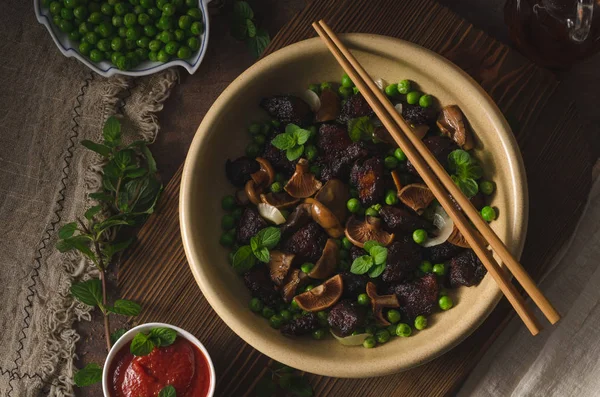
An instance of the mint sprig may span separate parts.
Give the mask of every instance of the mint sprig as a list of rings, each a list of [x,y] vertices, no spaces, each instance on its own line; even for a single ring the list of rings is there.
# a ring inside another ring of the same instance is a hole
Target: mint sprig
[[[451,177],[454,182],[468,198],[475,196],[479,190],[478,183],[475,181],[481,178],[483,174],[483,170],[476,160],[466,151],[460,149],[452,151],[448,156],[448,168],[451,174]]]
[[[350,270],[352,273],[361,275],[367,273],[368,273],[371,278],[375,278],[381,275],[385,269],[386,265],[388,250],[376,241],[368,241],[364,243],[363,249],[369,254],[356,258],[353,262]]]
[[[239,40],[246,41],[249,49],[256,58],[260,57],[270,42],[270,37],[267,31],[258,27],[254,18],[255,14],[249,4],[245,1],[236,1],[233,6],[233,12],[231,32],[234,37]]]
[[[264,263],[268,263],[270,260],[270,254],[269,250],[273,249],[279,242],[281,238],[281,232],[279,228],[273,227],[268,227],[259,231],[256,236],[253,236],[250,241],[250,245],[246,245],[239,248],[234,254],[232,264],[233,268],[240,273],[248,271],[255,265],[257,260]]]
[[[370,116],[357,117],[359,118],[350,119],[347,124],[348,124],[348,131],[350,139],[354,142],[357,142],[362,139],[365,140],[372,139],[375,128],[369,117]]]
[[[160,347],[169,346],[175,342],[177,335],[176,331],[165,327],[156,327],[158,328],[153,328],[147,333],[139,332],[141,333],[136,334],[131,343],[130,348],[131,353],[136,356],[144,356],[149,354],[153,351],[155,347]]]
[[[171,385],[167,385],[159,392],[158,397],[176,397],[176,389]]]
[[[294,124],[288,124],[284,133],[279,134],[271,141],[272,145],[281,150],[285,150],[287,159],[291,161],[298,159],[304,152],[304,145],[310,137],[310,131],[304,129]]]
[[[75,385],[79,387],[83,387],[88,386],[101,381],[102,377],[102,367],[95,363],[89,363],[82,369],[77,371],[74,375],[74,381]]]

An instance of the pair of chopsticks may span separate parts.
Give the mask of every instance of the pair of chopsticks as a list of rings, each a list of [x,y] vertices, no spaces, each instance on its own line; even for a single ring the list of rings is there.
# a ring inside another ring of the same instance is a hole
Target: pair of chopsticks
[[[505,265],[549,321],[552,324],[556,323],[561,317],[528,274],[473,206],[469,200],[455,184],[445,170],[418,137],[412,133],[411,128],[386,97],[375,84],[372,79],[332,30],[322,20],[312,25],[338,62],[355,84],[380,120],[406,155],[431,191],[479,258],[529,330],[534,335],[538,334],[541,327],[531,310],[510,280],[508,272],[496,262],[491,252],[487,248],[488,244]],[[465,213],[459,211],[449,195],[451,195]],[[475,230],[465,216],[471,221]]]

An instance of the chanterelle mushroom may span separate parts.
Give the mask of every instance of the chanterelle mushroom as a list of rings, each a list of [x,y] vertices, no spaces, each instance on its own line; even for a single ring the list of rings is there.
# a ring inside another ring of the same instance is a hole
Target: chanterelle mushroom
[[[347,208],[346,204],[350,196],[349,190],[348,186],[338,179],[331,179],[325,183],[315,196],[315,199],[327,207],[338,219],[341,224],[345,221],[347,213]]]
[[[289,272],[291,265],[295,255],[279,251],[270,251],[270,260],[268,264],[270,272],[270,276],[272,280],[277,286],[281,286]]]
[[[385,326],[389,326],[391,324],[383,315],[383,308],[396,308],[400,306],[396,295],[393,294],[389,295],[378,295],[375,284],[371,282],[368,282],[366,288],[366,292],[371,300],[372,308],[374,317],[379,325]]]
[[[309,277],[298,269],[292,269],[285,280],[284,285],[282,289],[282,296],[285,302],[291,302],[295,295],[296,291],[299,287],[302,287],[309,282]]]
[[[355,245],[362,248],[367,241],[376,241],[385,246],[389,245],[394,240],[394,235],[387,232],[383,229],[380,218],[368,216],[363,220],[361,220],[353,216],[348,221],[346,224],[345,234],[348,239]]]
[[[291,207],[298,203],[300,199],[292,197],[284,192],[275,193],[261,194],[260,198],[263,203],[271,205],[279,209],[282,209]]]
[[[428,187],[426,185],[417,183],[407,185],[398,192],[398,196],[401,202],[419,214],[421,214],[431,203],[435,197]]]
[[[339,247],[336,243],[334,239],[329,238],[326,243],[321,256],[308,276],[315,279],[324,279],[332,275],[335,271],[337,264],[339,261]]]
[[[465,248],[470,248],[470,246],[462,234],[454,224],[454,227],[450,235],[446,241],[454,245]]]
[[[315,120],[318,122],[323,122],[335,120],[339,116],[341,109],[341,105],[340,100],[337,94],[330,89],[326,89],[321,92],[320,99],[321,105],[316,115]]]
[[[257,205],[261,202],[260,195],[274,181],[275,173],[269,161],[263,158],[256,158],[256,160],[260,165],[260,169],[251,175],[251,179],[246,182],[244,191],[249,201],[256,205]]]
[[[334,238],[338,238],[342,236],[344,232],[344,230],[340,222],[336,216],[324,205],[318,201],[311,198],[307,198],[304,202],[311,205],[311,215],[312,219],[325,229],[328,235]]]
[[[315,178],[314,174],[309,172],[309,165],[307,159],[300,159],[296,166],[295,172],[287,183],[284,188],[289,195],[296,198],[304,198],[309,197],[316,193],[322,186],[322,183]]]
[[[473,148],[474,144],[472,135],[470,131],[464,115],[457,105],[450,105],[443,108],[437,121],[437,124],[442,134],[451,137],[463,150],[469,150]]]
[[[311,312],[320,311],[328,308],[334,305],[341,297],[343,290],[343,281],[341,275],[338,274],[324,282],[324,283],[308,291],[296,296],[295,299],[301,309]]]

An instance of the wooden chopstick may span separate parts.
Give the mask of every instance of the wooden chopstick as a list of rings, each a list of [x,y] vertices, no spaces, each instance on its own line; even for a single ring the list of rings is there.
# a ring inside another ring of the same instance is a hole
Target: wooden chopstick
[[[313,24],[314,28],[343,68],[352,79],[384,125],[404,151],[442,206],[453,220],[467,241],[481,260],[533,335],[537,334],[540,328],[537,321],[512,283],[508,280],[508,276],[503,268],[500,268],[491,255],[480,240],[480,236],[473,230],[463,215],[455,206],[429,168],[429,166],[406,135],[411,136],[410,128],[400,116],[398,124],[396,124],[393,116],[398,115],[387,99],[379,90],[368,75],[330,29],[322,21],[321,24]],[[417,139],[429,156],[433,158],[425,146]],[[445,177],[451,181],[441,166],[439,166]],[[470,205],[469,201],[463,195],[464,201]],[[393,109],[389,112],[386,106]],[[473,209],[478,218],[478,213]],[[462,195],[459,189],[458,194]],[[407,134],[402,129],[407,130]]]

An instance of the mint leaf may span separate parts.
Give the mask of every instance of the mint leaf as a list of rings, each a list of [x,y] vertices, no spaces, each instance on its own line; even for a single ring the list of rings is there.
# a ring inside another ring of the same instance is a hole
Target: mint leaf
[[[70,291],[73,296],[74,297],[81,302],[90,306],[102,306],[102,287],[100,279],[91,279],[86,281],[77,283],[73,283],[70,288]]]
[[[128,316],[136,316],[141,312],[141,307],[138,303],[128,300],[120,299],[115,301],[113,307],[106,308],[108,311],[117,314]]]
[[[257,30],[257,29],[255,25],[251,19],[247,19],[245,20],[246,24],[248,37],[253,38],[256,36]]]
[[[355,259],[352,264],[350,271],[355,274],[363,274],[367,273],[372,266],[373,266],[374,262],[372,257],[368,255],[364,255]]]
[[[84,214],[85,218],[89,220],[91,220],[95,215],[101,211],[102,207],[103,206],[97,205],[89,208],[88,209]]]
[[[310,131],[304,129],[298,128],[293,133],[295,137],[298,144],[302,145],[306,143],[310,137]]]
[[[114,200],[112,196],[106,193],[102,192],[97,192],[93,193],[90,193],[88,196],[92,199],[102,202],[113,202]]]
[[[279,228],[275,227],[268,227],[259,231],[256,236],[258,240],[259,245],[265,247],[269,249],[273,249],[279,242],[281,237],[281,232]]]
[[[252,9],[249,4],[245,1],[235,1],[233,11],[235,15],[241,18],[251,19],[254,18],[254,14]]]
[[[157,170],[156,162],[149,148],[144,144],[140,148],[141,151],[144,156],[148,166],[148,172],[152,174],[156,174]]]
[[[465,195],[469,198],[473,197],[474,196],[478,193],[479,189],[478,185],[476,181],[470,178],[465,178],[467,179],[460,179],[457,184],[458,186]]]
[[[169,328],[164,327],[152,328],[149,334],[149,337],[154,343],[157,347],[168,346],[174,343],[176,339],[177,335],[176,331]]]
[[[167,385],[159,392],[158,397],[176,397],[176,389],[171,385]]]
[[[373,266],[369,271],[368,274],[371,278],[375,278],[381,275],[385,269],[386,268],[386,264],[384,263]]]
[[[370,254],[374,261],[375,265],[381,265],[386,263],[388,251],[387,248],[380,246],[373,246],[369,251]]]
[[[121,328],[114,331],[114,332],[110,334],[110,340],[113,345],[127,332],[125,329]]]
[[[128,167],[132,165],[135,154],[133,150],[126,149],[128,150],[121,150],[116,153],[111,161],[119,170],[125,171]]]
[[[147,355],[151,353],[155,346],[154,342],[149,338],[149,336],[143,333],[138,333],[133,339],[130,346],[130,351],[133,355],[138,356],[143,356]]]
[[[370,253],[371,248],[378,246],[380,246],[382,245],[378,242],[374,240],[371,240],[364,243],[363,248],[366,252]]]
[[[473,161],[472,163],[465,166],[461,166],[457,174],[462,179],[469,179],[467,178],[476,179],[474,180],[479,179],[483,176],[483,171],[482,167],[481,167]]]
[[[251,238],[250,242],[250,246],[253,252],[257,251],[260,247],[261,245],[258,237],[256,236],[255,236]]]
[[[293,161],[297,159],[303,154],[304,150],[304,145],[299,145],[294,147],[286,150],[286,156],[289,161]]]
[[[60,239],[65,239],[71,237],[77,229],[77,222],[73,222],[63,225],[59,230],[58,235]]]
[[[270,255],[269,250],[265,247],[261,247],[257,250],[253,251],[254,254],[258,260],[264,263],[268,263],[270,260]]]
[[[82,140],[81,143],[84,147],[97,153],[106,158],[110,156],[111,152],[111,148],[105,145],[99,144],[95,142],[88,140]]]
[[[251,269],[256,263],[256,258],[251,247],[247,245],[239,248],[236,252],[233,257],[232,267],[239,273],[243,273]]]
[[[89,363],[82,369],[76,372],[74,376],[74,382],[76,386],[81,387],[89,386],[102,380],[102,367],[95,363]]]
[[[353,142],[357,142],[361,139],[371,139],[374,131],[374,127],[370,120],[371,119],[367,116],[351,119],[348,122],[348,131],[350,138]]]
[[[283,134],[279,134],[271,141],[272,145],[281,150],[286,150],[292,148],[296,145],[296,141],[292,135],[293,134],[285,133],[281,133]]]
[[[251,37],[247,39],[247,43],[252,54],[257,58],[259,58],[270,43],[270,37],[267,31],[263,29],[257,29],[255,37]]]
[[[106,120],[103,130],[103,137],[107,144],[113,147],[119,145],[121,142],[121,126],[119,121],[116,117],[112,116]]]
[[[449,168],[451,172],[456,172],[457,168],[463,165],[467,165],[471,163],[471,157],[468,152],[461,149],[458,149],[451,152],[448,156],[448,162]]]

